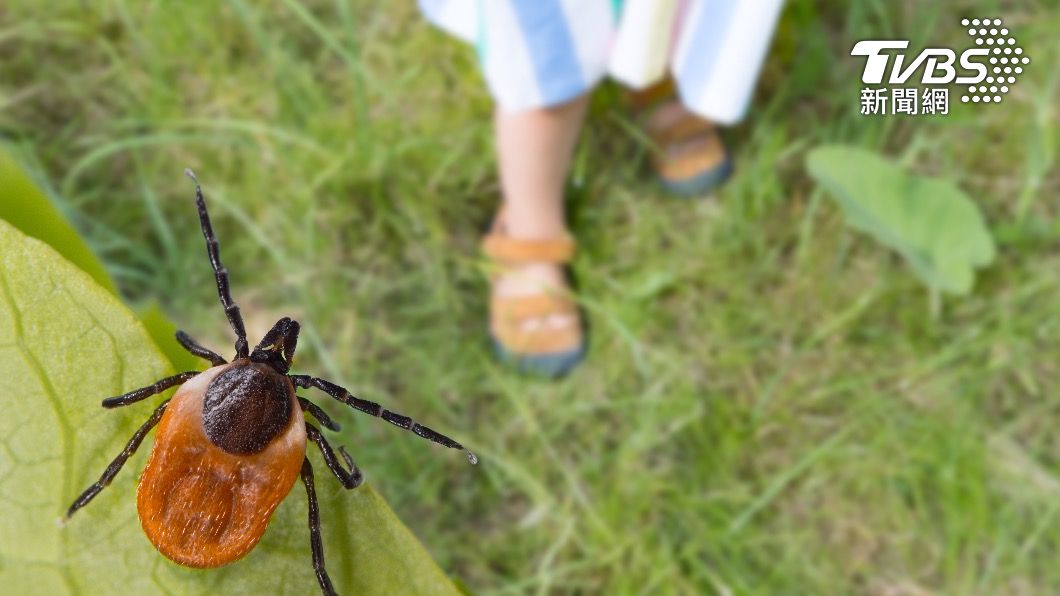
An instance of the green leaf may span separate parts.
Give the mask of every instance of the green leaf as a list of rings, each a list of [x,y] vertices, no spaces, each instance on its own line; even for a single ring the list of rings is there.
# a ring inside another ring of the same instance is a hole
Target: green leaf
[[[138,318],[157,346],[173,366],[175,370],[203,370],[210,364],[193,356],[175,341],[176,326],[169,320],[156,301],[151,301],[146,306],[139,309]]]
[[[70,502],[97,477],[162,397],[117,410],[102,410],[100,400],[150,383],[173,371],[139,321],[109,292],[51,248],[0,221],[0,401],[4,413],[0,418],[0,590],[9,594],[143,594],[163,592],[178,594],[313,594],[318,590],[311,566],[305,493],[299,484],[279,508],[260,545],[244,559],[221,569],[196,570],[179,567],[157,553],[140,530],[135,508],[135,483],[152,443],[150,437],[112,483],[62,528],[56,523]],[[457,590],[379,496],[367,484],[350,492],[343,490],[313,454],[328,566],[337,589],[346,594],[457,594]]]
[[[50,200],[23,172],[13,158],[0,147],[0,208],[0,217],[24,233],[45,242],[69,261],[90,275],[96,282],[115,295],[119,295],[117,288],[102,263]],[[140,309],[139,316],[149,333],[176,369],[187,370],[202,368],[202,362],[183,350],[172,341],[176,329],[168,320],[155,301]]]
[[[808,171],[839,204],[851,226],[870,234],[885,245],[899,252],[910,264],[919,277],[930,287],[957,294],[967,294],[973,287],[975,269],[990,264],[995,256],[994,241],[976,204],[951,181],[912,174],[873,153],[856,147],[833,145],[814,148],[807,157]]]

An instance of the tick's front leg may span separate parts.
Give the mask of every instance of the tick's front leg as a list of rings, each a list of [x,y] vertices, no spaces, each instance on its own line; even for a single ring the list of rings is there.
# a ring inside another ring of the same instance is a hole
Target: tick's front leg
[[[199,371],[187,371],[173,376],[162,379],[149,386],[138,389],[119,396],[108,398],[102,401],[102,407],[110,409],[133,404],[152,396],[161,393],[167,389],[182,384],[198,375]]]

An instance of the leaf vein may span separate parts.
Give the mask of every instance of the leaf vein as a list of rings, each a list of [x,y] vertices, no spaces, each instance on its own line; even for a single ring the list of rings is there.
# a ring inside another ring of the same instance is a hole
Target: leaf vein
[[[47,377],[39,360],[25,344],[22,315],[8,282],[6,272],[0,275],[0,293],[8,305],[14,327],[16,342],[25,362],[37,378],[40,385],[44,391],[55,414],[61,430],[62,455],[66,472],[63,479],[63,495],[69,495],[72,482],[71,476],[72,472],[73,449],[70,438],[74,436],[70,423],[63,410],[57,393]],[[57,565],[64,582],[73,595],[79,592],[67,567],[61,564]],[[68,545],[65,533],[60,533],[59,541],[63,561],[67,559]]]

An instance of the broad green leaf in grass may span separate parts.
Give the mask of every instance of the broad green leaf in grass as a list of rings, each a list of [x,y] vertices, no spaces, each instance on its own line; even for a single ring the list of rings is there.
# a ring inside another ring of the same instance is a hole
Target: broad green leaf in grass
[[[102,263],[49,199],[30,179],[0,146],[0,217],[24,233],[48,244],[66,259],[90,275],[95,281],[113,294],[118,295],[117,288],[107,273]],[[152,302],[141,309],[138,314],[148,332],[176,369],[187,370],[201,367],[202,363],[181,348],[173,339],[175,328],[156,303]]]
[[[967,294],[973,287],[975,269],[990,264],[995,256],[994,241],[976,204],[951,181],[908,173],[897,165],[873,153],[856,147],[832,145],[819,147],[811,151],[807,159],[808,171],[839,204],[852,227],[868,233],[887,246],[899,252],[910,264],[921,279],[932,288],[956,294]]]
[[[305,492],[299,483],[280,506],[261,543],[245,559],[216,570],[194,570],[178,566],[159,555],[141,532],[135,510],[135,484],[153,440],[151,435],[110,486],[62,528],[56,523],[70,502],[100,474],[162,397],[117,410],[103,410],[100,399],[151,383],[173,371],[139,321],[113,295],[47,245],[0,221],[0,408],[0,592],[7,594],[312,594],[318,591],[310,556]],[[343,490],[313,454],[328,566],[337,588],[345,594],[457,594],[457,590],[378,495],[367,484],[352,491]],[[336,442],[349,443],[349,437],[335,438]]]

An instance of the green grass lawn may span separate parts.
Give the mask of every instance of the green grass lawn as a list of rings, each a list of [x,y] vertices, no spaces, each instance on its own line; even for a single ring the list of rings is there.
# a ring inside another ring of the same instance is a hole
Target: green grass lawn
[[[236,294],[256,338],[285,313],[303,321],[298,370],[318,373],[461,439],[482,456],[477,468],[373,420],[328,408],[346,423],[345,442],[369,478],[449,573],[480,594],[566,593],[647,594],[1060,594],[1060,175],[1055,167],[1060,79],[1060,12],[1054,2],[789,2],[748,119],[727,133],[739,171],[711,201],[682,201],[663,196],[646,174],[646,154],[613,87],[596,96],[568,195],[580,252],[574,267],[591,328],[591,357],[571,377],[554,383],[522,379],[493,364],[484,333],[486,286],[476,244],[498,198],[491,144],[490,105],[471,50],[427,26],[410,3],[300,1],[210,3],[5,1],[0,8],[0,134],[86,236],[132,303],[158,298],[175,322],[216,349],[232,345],[203,251],[184,167],[193,167],[205,187]],[[981,206],[998,245],[998,256],[967,297],[947,297],[934,316],[927,291],[900,257],[847,227],[839,210],[807,179],[805,150],[826,142],[850,142],[891,156],[917,172],[952,177]],[[1034,61],[1002,105],[961,105],[953,96],[947,118],[874,118],[857,114],[862,60],[848,56],[855,40],[910,37],[913,47],[967,44],[960,17],[1003,16]]]

